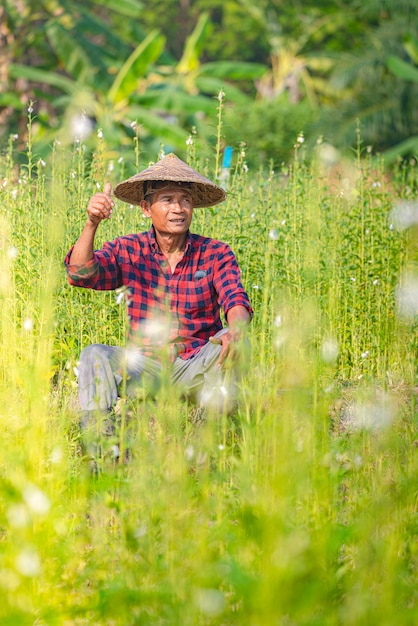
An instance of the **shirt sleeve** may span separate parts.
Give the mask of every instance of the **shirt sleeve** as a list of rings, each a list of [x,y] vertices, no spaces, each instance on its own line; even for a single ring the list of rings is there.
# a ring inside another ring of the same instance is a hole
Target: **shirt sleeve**
[[[122,285],[121,270],[120,266],[118,241],[104,243],[103,248],[94,252],[94,256],[92,260],[83,265],[76,265],[71,263],[72,247],[67,254],[64,261],[67,273],[68,280],[71,285],[86,288],[98,290],[112,290],[116,289]]]
[[[251,317],[253,316],[253,310],[250,303],[249,298],[242,284],[240,269],[236,258],[230,247],[224,243],[224,247],[219,251],[214,274],[214,285],[218,295],[219,302],[226,317],[229,310],[235,306],[239,305],[245,307],[248,311]]]

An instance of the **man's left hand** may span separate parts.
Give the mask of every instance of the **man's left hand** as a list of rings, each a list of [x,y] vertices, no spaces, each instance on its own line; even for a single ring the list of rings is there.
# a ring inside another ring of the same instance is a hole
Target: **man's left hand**
[[[217,363],[217,366],[226,369],[230,368],[240,357],[242,341],[242,332],[238,329],[230,329],[218,337],[210,337],[209,340],[212,344],[217,344],[221,345],[221,349]]]

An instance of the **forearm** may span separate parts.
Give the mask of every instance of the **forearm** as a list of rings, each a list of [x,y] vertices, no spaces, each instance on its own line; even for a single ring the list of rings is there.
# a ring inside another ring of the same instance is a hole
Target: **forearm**
[[[97,225],[93,224],[88,220],[79,238],[73,248],[71,255],[71,265],[77,265],[81,266],[92,260],[94,257],[94,240],[97,229]]]
[[[240,332],[245,332],[251,318],[250,314],[247,308],[241,305],[236,305],[229,310],[227,314],[227,321],[228,325],[231,330],[236,330]]]

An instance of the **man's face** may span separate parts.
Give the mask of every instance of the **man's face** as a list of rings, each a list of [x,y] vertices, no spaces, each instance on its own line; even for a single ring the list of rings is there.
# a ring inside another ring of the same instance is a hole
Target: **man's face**
[[[193,208],[193,204],[191,192],[187,188],[171,187],[168,186],[153,193],[149,201],[144,200],[141,204],[142,211],[145,217],[151,218],[154,227],[159,234],[181,235],[187,232],[192,220]]]

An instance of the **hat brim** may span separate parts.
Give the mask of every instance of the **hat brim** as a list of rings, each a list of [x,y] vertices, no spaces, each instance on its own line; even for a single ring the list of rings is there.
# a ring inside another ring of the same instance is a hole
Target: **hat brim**
[[[194,207],[211,207],[225,200],[227,195],[224,190],[189,166],[173,154],[169,154],[158,162],[154,164],[132,177],[116,185],[113,192],[116,198],[133,205],[139,205],[144,199],[144,184],[153,181],[159,181],[172,182],[179,186],[182,183],[187,183],[187,187],[192,195]]]

